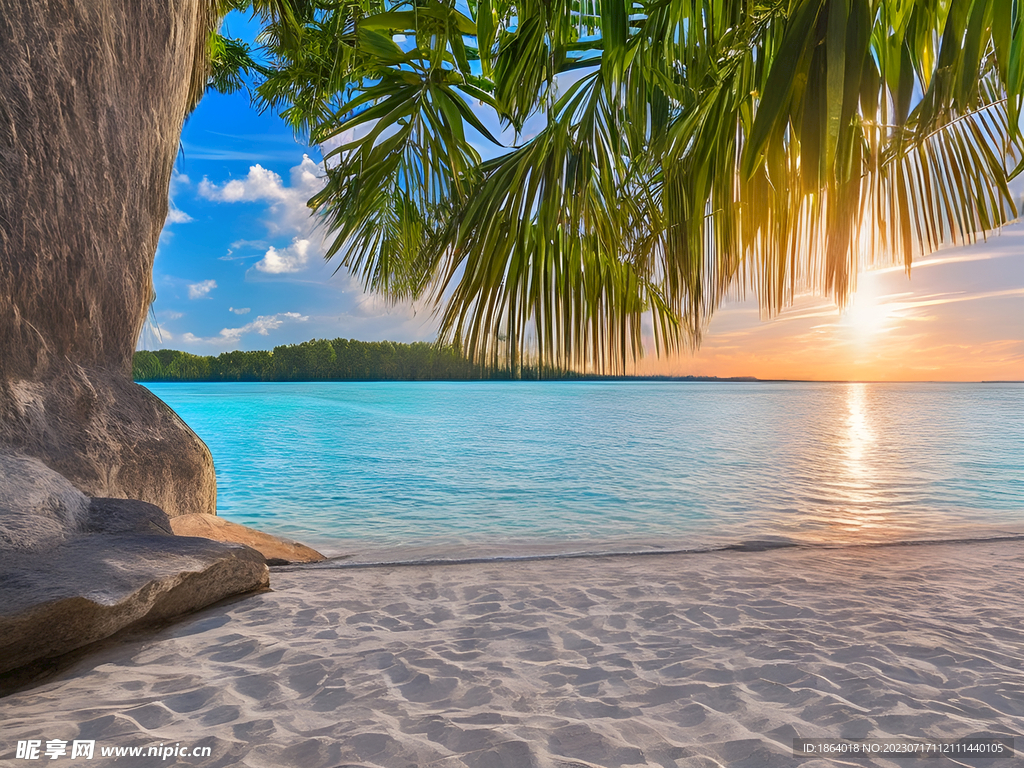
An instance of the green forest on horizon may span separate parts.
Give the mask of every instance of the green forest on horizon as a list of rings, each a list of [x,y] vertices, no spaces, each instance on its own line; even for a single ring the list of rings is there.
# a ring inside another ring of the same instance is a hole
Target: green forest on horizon
[[[137,351],[133,358],[133,378],[139,382],[184,382],[334,381],[341,380],[467,380],[502,377],[498,371],[485,372],[484,368],[468,360],[452,348],[423,342],[407,344],[387,341],[367,342],[338,338],[333,340],[316,339],[298,344],[277,346],[271,351],[233,351],[214,356],[202,356],[176,350]]]
[[[138,382],[276,382],[299,381],[435,381],[573,379],[643,378],[663,379],[670,378],[713,380],[717,377],[666,377],[608,376],[524,365],[512,374],[508,368],[496,368],[474,363],[452,347],[423,342],[405,343],[386,341],[368,342],[339,338],[332,340],[316,339],[298,344],[277,346],[271,351],[233,351],[214,356],[205,356],[169,349],[135,351],[133,359],[133,379]],[[731,380],[756,380],[751,377],[737,377]]]

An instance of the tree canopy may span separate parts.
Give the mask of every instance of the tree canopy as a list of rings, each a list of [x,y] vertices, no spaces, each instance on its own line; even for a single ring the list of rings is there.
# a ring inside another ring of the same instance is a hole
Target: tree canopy
[[[133,361],[133,378],[137,381],[211,381],[216,382],[390,380],[468,380],[481,378],[484,373],[479,366],[466,359],[455,350],[421,342],[406,344],[390,342],[365,342],[340,338],[334,340],[316,339],[299,344],[277,346],[271,351],[233,351],[214,356],[195,355],[175,350],[137,351]]]
[[[241,382],[332,381],[415,381],[505,379],[513,378],[513,372],[495,367],[485,368],[469,360],[453,348],[420,342],[408,344],[387,341],[367,342],[338,338],[332,340],[316,339],[298,344],[277,346],[271,351],[233,351],[214,356],[196,355],[176,350],[136,351],[133,361],[133,379],[145,382]],[[528,363],[515,371],[515,378],[533,379],[576,378],[571,372],[541,367]]]
[[[545,362],[616,371],[642,351],[645,316],[659,352],[697,342],[713,311],[730,290],[754,293],[767,315],[779,311],[798,291],[820,291],[845,302],[862,267],[912,259],[947,242],[968,242],[1018,215],[1008,184],[1024,158],[1019,122],[1024,70],[1020,0],[231,0],[220,8],[248,9],[263,20],[261,60],[239,42],[212,37],[213,85],[224,90],[241,86],[243,72],[255,73],[254,98],[325,150],[326,186],[310,202],[330,232],[329,252],[373,289],[394,299],[429,296],[439,312],[442,338],[476,358],[512,366],[527,345]],[[506,130],[496,137],[480,117],[488,109]]]

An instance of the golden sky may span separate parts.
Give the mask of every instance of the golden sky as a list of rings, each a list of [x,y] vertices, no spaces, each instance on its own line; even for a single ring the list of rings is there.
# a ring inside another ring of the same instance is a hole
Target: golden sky
[[[645,358],[637,372],[673,375],[750,376],[766,379],[949,381],[1024,380],[1024,225],[1014,224],[974,246],[947,248],[915,262],[909,277],[901,266],[861,273],[852,305],[841,314],[831,300],[809,296],[799,298],[794,305],[772,320],[762,321],[755,301],[733,301],[718,310],[698,352],[669,359]]]

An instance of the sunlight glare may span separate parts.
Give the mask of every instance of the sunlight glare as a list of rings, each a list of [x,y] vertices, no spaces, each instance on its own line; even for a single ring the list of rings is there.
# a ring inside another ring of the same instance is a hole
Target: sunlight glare
[[[866,284],[851,297],[850,303],[842,315],[842,325],[849,327],[859,338],[866,338],[888,330],[890,316],[893,308],[890,304],[880,302],[873,284]]]
[[[881,534],[890,524],[885,508],[878,505],[873,492],[875,482],[869,456],[876,438],[871,422],[871,411],[868,395],[868,385],[861,383],[847,383],[846,388],[846,402],[848,414],[842,441],[840,445],[844,472],[838,481],[842,496],[842,503],[837,507],[833,525],[848,534],[871,537]]]
[[[847,473],[853,477],[857,478],[865,476],[868,470],[864,460],[864,452],[874,441],[874,435],[868,421],[866,398],[866,385],[862,383],[849,383],[847,387],[847,401],[848,415],[845,448]]]

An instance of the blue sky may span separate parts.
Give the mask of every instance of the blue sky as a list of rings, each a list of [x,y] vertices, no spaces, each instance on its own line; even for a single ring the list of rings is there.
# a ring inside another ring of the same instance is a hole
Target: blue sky
[[[211,354],[233,349],[258,349],[320,337],[432,339],[434,332],[423,313],[415,314],[407,307],[390,309],[361,291],[358,282],[323,262],[323,238],[305,203],[320,187],[319,151],[301,144],[277,116],[256,113],[243,93],[226,96],[210,94],[188,120],[182,138],[182,149],[171,186],[171,211],[159,246],[153,275],[157,298],[153,308],[159,331],[150,327],[142,340],[148,345],[167,346]]]
[[[186,123],[170,192],[171,208],[155,260],[153,317],[140,338],[140,348],[176,348],[199,354],[217,354],[235,349],[265,349],[315,338],[345,337],[364,340],[433,341],[437,326],[429,308],[406,304],[390,307],[378,297],[364,293],[358,281],[323,260],[324,238],[304,202],[320,188],[320,151],[301,143],[275,114],[258,114],[242,91],[231,96],[209,93]],[[732,301],[719,311],[699,352],[667,360],[647,359],[641,365],[642,372],[774,378],[857,379],[1024,379],[1024,227],[1014,224],[984,244],[947,249],[917,262],[909,279],[900,268],[866,273],[850,310],[841,315],[830,300],[803,296],[779,318],[763,322],[754,301]],[[235,13],[227,19],[227,34],[252,39],[253,26]]]

